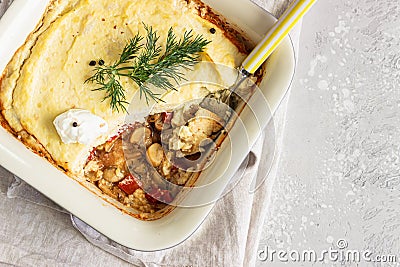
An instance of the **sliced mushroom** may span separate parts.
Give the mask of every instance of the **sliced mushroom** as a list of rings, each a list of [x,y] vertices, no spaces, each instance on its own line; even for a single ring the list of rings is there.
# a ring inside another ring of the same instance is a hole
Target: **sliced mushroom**
[[[189,122],[188,126],[191,132],[196,133],[202,132],[203,133],[208,136],[211,136],[213,132],[214,133],[219,131],[223,128],[224,122],[219,116],[212,112],[202,108],[201,108],[196,112],[196,116],[192,119]]]
[[[124,177],[124,173],[121,170],[121,169],[114,167],[108,167],[110,168],[106,168],[103,172],[103,178],[109,182],[113,183],[121,181]]]
[[[146,127],[140,127],[136,129],[135,129],[131,135],[130,139],[130,143],[139,144],[143,144],[143,142],[146,146],[146,147],[150,146],[152,142],[152,138],[151,136],[152,134],[150,129]]]
[[[153,143],[147,150],[147,155],[149,160],[153,167],[158,167],[161,163],[164,158],[164,153],[163,149],[161,145],[157,143]]]
[[[150,122],[156,122],[161,116],[161,114],[159,113],[156,114],[148,116],[147,121]]]
[[[159,116],[157,120],[154,121],[154,126],[157,131],[162,131],[163,129],[164,124],[163,117],[164,116]]]
[[[93,161],[89,161],[85,167],[85,175],[93,182],[100,180],[102,177],[103,171],[102,173],[101,167],[99,162],[97,161],[91,160]]]

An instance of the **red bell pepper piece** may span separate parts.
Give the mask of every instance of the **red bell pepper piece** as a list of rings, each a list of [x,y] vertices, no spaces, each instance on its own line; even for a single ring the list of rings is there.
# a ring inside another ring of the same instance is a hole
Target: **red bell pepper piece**
[[[173,112],[163,112],[162,114],[163,118],[163,122],[166,124],[170,124],[173,117]]]
[[[173,200],[173,198],[171,194],[168,190],[163,190],[155,188],[154,188],[149,192],[150,193],[145,195],[147,200],[151,203],[154,204],[155,204],[161,201],[162,202],[168,204],[172,202]]]
[[[129,195],[134,193],[140,187],[132,174],[128,174],[123,180],[118,183],[118,187],[122,190]]]

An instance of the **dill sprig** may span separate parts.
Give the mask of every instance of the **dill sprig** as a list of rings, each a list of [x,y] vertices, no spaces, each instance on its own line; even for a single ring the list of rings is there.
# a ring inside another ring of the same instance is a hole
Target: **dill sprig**
[[[185,31],[182,38],[178,40],[172,28],[169,29],[164,53],[162,54],[163,49],[158,43],[159,37],[156,31],[144,24],[146,32],[146,41],[143,43],[144,38],[138,34],[128,41],[126,45],[123,49],[118,60],[112,65],[104,65],[95,67],[95,74],[84,82],[96,83],[99,87],[92,91],[105,91],[104,101],[109,99],[111,109],[115,111],[127,111],[126,90],[122,85],[120,79],[122,77],[127,77],[136,83],[139,87],[140,97],[145,97],[147,104],[152,99],[156,101],[162,101],[159,94],[152,91],[150,85],[152,85],[163,90],[174,90],[173,80],[176,83],[184,79],[183,70],[188,70],[199,62],[200,54],[210,42],[201,35],[194,36],[192,30]]]

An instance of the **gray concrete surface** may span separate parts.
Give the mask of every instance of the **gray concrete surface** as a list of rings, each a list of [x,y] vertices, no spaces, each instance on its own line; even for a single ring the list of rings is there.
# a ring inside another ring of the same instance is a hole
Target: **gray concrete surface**
[[[362,259],[348,262],[345,256],[342,262],[345,266],[400,266],[400,173],[399,161],[400,131],[400,37],[400,8],[399,1],[384,0],[380,1],[364,0],[324,0],[319,2],[304,20],[300,46],[300,58],[289,106],[280,173],[277,178],[267,220],[263,228],[263,237],[260,243],[260,258],[266,257],[261,252],[267,248],[271,250],[295,251],[314,250],[319,256],[324,250],[337,249],[339,253],[354,250],[370,254],[371,263]],[[338,261],[332,261],[325,256],[326,263],[305,261],[293,262],[287,254],[288,266],[344,266]],[[395,255],[399,263],[388,263],[372,262],[376,257]],[[258,261],[260,266],[280,266],[280,261],[275,254],[275,260]]]

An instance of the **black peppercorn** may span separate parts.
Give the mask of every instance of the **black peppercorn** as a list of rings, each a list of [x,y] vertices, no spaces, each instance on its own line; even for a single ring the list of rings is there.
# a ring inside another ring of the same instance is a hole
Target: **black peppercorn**
[[[215,34],[216,33],[216,29],[215,28],[211,28],[210,31],[211,34]]]
[[[74,127],[78,127],[78,123],[77,122],[73,122],[72,126]]]
[[[102,60],[99,60],[98,64],[101,66],[103,66],[105,64],[104,60],[100,59]]]
[[[96,61],[92,60],[93,61],[90,61],[89,65],[91,66],[95,66],[96,65]]]

